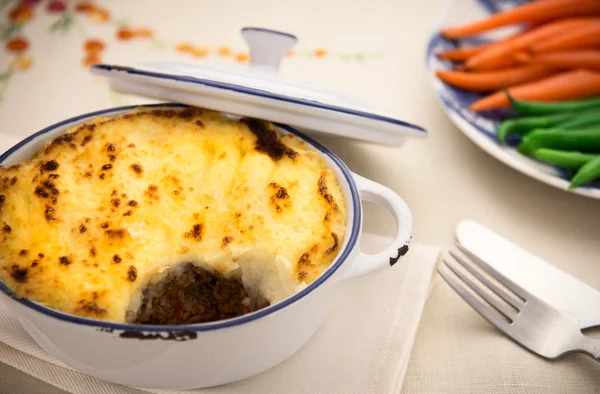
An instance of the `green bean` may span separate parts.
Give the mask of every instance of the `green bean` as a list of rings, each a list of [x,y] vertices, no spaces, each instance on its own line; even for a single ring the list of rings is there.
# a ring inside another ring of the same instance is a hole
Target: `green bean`
[[[599,156],[599,155],[583,153],[575,151],[563,151],[543,148],[535,151],[534,156],[539,160],[563,168],[574,171],[577,170],[591,160]]]
[[[595,128],[571,130],[567,132],[562,129],[535,129],[524,137],[518,148],[521,153],[531,155],[537,150],[543,148],[562,150],[573,150],[587,152],[600,153],[600,127]]]
[[[595,126],[600,125],[600,107],[597,109],[599,110],[587,111],[575,117],[555,125],[556,128],[569,129],[575,129],[590,126]]]
[[[512,119],[508,119],[502,122],[498,128],[497,133],[498,140],[503,144],[506,144],[506,137],[513,134],[524,135],[530,131],[536,129],[554,126],[563,122],[571,120],[581,114],[578,112],[572,112],[570,113],[562,113],[551,115],[532,117],[525,117]]]
[[[569,188],[570,190],[588,183],[596,179],[600,178],[600,155],[594,159],[589,161],[585,165],[580,168],[572,179]]]
[[[511,103],[512,108],[520,115],[541,115],[559,112],[569,112],[590,109],[600,110],[600,97],[595,97],[587,99],[569,101],[565,102],[539,102],[514,99],[505,86],[504,90]]]

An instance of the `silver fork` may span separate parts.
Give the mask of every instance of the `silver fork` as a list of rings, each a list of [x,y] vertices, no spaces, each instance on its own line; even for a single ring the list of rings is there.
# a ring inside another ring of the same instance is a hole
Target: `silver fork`
[[[447,283],[472,307],[487,320],[509,337],[527,349],[545,358],[554,359],[573,352],[585,353],[600,362],[600,339],[595,339],[584,336],[578,326],[576,319],[561,312],[538,298],[504,276],[485,262],[459,245],[460,249],[476,264],[505,288],[496,285],[464,259],[450,251],[450,255],[467,271],[476,279],[474,280],[460,270],[455,262],[451,263],[444,259],[438,271]],[[471,291],[479,296],[485,303],[473,295]],[[490,291],[496,294],[498,298],[493,297]]]

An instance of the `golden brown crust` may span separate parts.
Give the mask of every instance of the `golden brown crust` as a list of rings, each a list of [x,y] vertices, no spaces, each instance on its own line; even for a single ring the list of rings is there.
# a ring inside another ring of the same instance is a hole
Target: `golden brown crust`
[[[126,312],[151,276],[185,261],[202,262],[223,273],[235,270],[240,257],[248,250],[261,250],[273,259],[277,256],[288,262],[285,269],[295,281],[308,283],[329,266],[339,251],[344,240],[346,221],[344,200],[334,175],[317,152],[294,136],[279,136],[271,124],[253,120],[231,121],[216,113],[198,108],[177,109],[165,108],[148,110],[143,108],[112,119],[103,118],[78,126],[42,147],[32,160],[8,167],[0,167],[0,278],[21,297],[27,297],[61,311],[99,319],[124,322]]]

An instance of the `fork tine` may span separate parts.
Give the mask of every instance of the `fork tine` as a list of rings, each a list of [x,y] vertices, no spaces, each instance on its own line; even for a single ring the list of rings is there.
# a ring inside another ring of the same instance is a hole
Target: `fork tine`
[[[497,295],[499,297],[518,311],[522,305],[522,301],[519,299],[512,296],[506,291],[502,289],[488,279],[475,269],[468,263],[462,258],[453,252],[449,250],[449,254],[456,260],[471,274]]]
[[[474,263],[483,269],[495,279],[500,283],[512,291],[516,295],[524,302],[533,297],[530,293],[517,284],[498,272],[497,270],[462,246],[461,244],[457,242],[457,245],[461,251],[467,255]]]
[[[442,277],[458,294],[462,298],[477,312],[489,322],[503,331],[506,330],[509,323],[499,314],[491,308],[484,304],[464,288],[464,285],[460,284],[458,280],[454,276],[448,267],[439,266],[438,271]]]
[[[459,270],[452,266],[455,264],[451,264],[443,258],[443,263],[465,284],[474,292],[486,301],[486,302],[512,322],[513,318],[516,314],[516,312],[512,310],[505,304],[491,296],[480,284],[477,284]]]

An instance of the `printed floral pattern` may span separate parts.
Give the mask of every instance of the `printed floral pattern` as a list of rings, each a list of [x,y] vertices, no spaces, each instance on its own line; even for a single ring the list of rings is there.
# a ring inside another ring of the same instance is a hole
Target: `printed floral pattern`
[[[21,72],[26,70],[33,66],[33,59],[26,53],[30,46],[28,39],[22,35],[23,26],[34,18],[34,13],[33,7],[40,1],[31,0],[27,0],[10,9],[7,14],[7,23],[0,25],[0,41],[4,42],[4,50],[11,58],[8,68],[3,71],[0,69],[0,101],[3,97],[4,91],[10,82],[15,72]],[[0,10],[8,6],[12,2],[9,0],[0,0]]]
[[[0,70],[0,102],[4,91],[14,76],[29,69],[35,65],[34,58],[27,52],[34,43],[24,33],[24,26],[35,20],[37,15],[45,14],[54,18],[53,22],[48,26],[49,33],[69,34],[74,31],[82,38],[82,56],[79,63],[85,68],[103,61],[103,55],[109,48],[101,38],[89,36],[85,28],[90,24],[99,24],[112,31],[119,45],[125,45],[132,41],[144,40],[150,43],[150,49],[174,52],[195,59],[207,58],[211,56],[230,60],[239,63],[246,63],[251,59],[247,50],[239,50],[225,45],[210,46],[182,41],[171,42],[163,37],[159,37],[151,27],[132,24],[129,19],[116,19],[108,8],[99,2],[75,0],[0,0],[0,41],[3,45],[2,51],[11,58],[7,68]],[[345,61],[362,61],[382,55],[378,53],[344,53],[332,51],[323,48],[307,49],[287,52],[286,57],[291,58],[298,57],[316,59],[335,58]]]
[[[211,55],[223,58],[229,58],[239,63],[247,63],[250,59],[250,54],[246,51],[236,51],[226,46],[217,47],[212,49],[206,46],[192,44],[188,42],[181,42],[174,45],[174,49],[178,52],[189,56],[193,58],[203,58]],[[338,52],[333,52],[323,48],[318,48],[313,50],[306,50],[302,51],[296,50],[286,53],[287,58],[299,57],[308,58],[321,59],[329,57],[339,59],[345,61],[363,61],[372,58],[380,57],[382,54],[378,52],[348,53]]]

